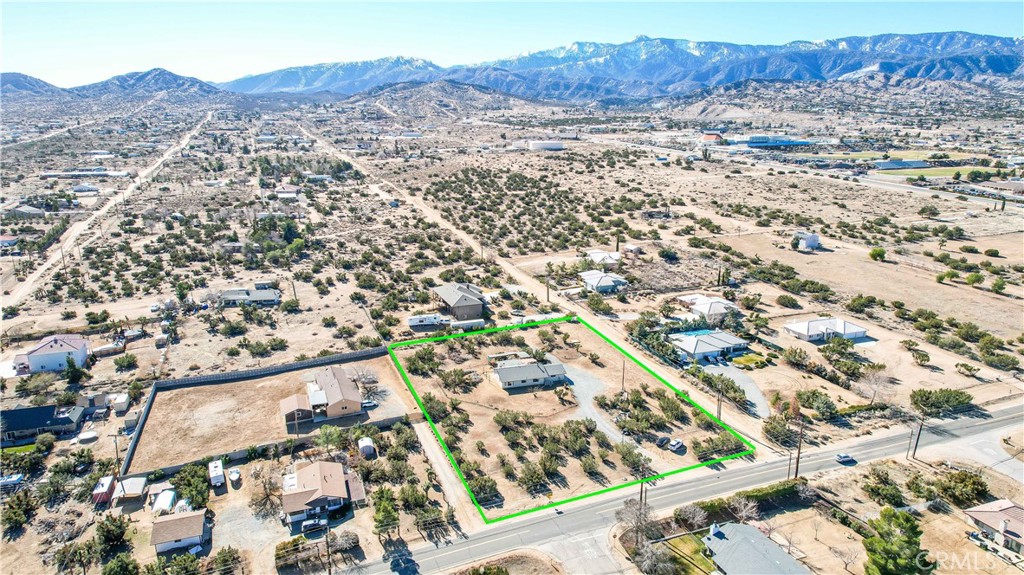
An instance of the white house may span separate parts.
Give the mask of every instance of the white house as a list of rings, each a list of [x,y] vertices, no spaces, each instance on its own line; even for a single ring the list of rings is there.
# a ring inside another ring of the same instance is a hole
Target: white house
[[[611,252],[596,249],[586,251],[586,257],[594,264],[613,268],[617,266],[622,257],[620,253],[616,252]]]
[[[696,361],[710,357],[718,357],[727,356],[737,351],[747,348],[749,342],[743,339],[722,331],[715,331],[711,333],[692,334],[682,333],[669,335],[669,341],[687,358]]]
[[[826,341],[834,337],[841,337],[845,339],[856,339],[866,337],[867,329],[842,319],[833,317],[826,317],[784,325],[784,330],[794,336],[804,341]]]
[[[677,299],[694,314],[705,319],[712,324],[716,324],[722,321],[732,312],[739,312],[739,308],[733,303],[728,300],[718,297],[710,297],[699,294],[679,296]]]
[[[154,519],[151,538],[151,543],[155,548],[157,553],[162,553],[176,549],[188,548],[203,544],[207,538],[206,517],[205,519],[206,509],[195,511],[169,514]]]
[[[502,389],[510,389],[549,385],[562,382],[566,377],[566,371],[564,365],[556,358],[548,353],[543,363],[528,357],[519,357],[498,361],[493,369]]]
[[[89,353],[89,349],[87,341],[79,335],[71,334],[59,334],[44,338],[33,348],[24,354],[20,354],[15,357],[15,365],[20,372],[27,369],[27,373],[50,372],[63,370],[66,366],[68,357],[72,358],[76,366],[82,366],[87,360]]]
[[[629,284],[622,276],[612,273],[608,273],[598,270],[589,270],[578,274],[583,282],[585,287],[588,291],[592,291],[600,293],[609,293],[614,292]]]

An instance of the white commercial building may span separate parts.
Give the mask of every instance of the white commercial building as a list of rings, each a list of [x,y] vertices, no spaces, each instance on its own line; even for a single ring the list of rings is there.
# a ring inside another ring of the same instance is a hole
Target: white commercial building
[[[562,141],[548,140],[530,140],[527,145],[528,149],[532,151],[559,151],[564,149],[564,145]]]

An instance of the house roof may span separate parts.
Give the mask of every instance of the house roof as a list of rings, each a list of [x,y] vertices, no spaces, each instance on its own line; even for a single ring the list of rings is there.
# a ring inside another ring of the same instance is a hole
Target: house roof
[[[338,463],[323,461],[319,461],[297,470],[295,474],[295,487],[282,494],[282,500],[283,510],[287,513],[295,513],[306,509],[309,504],[322,497],[337,498],[347,498],[349,494],[343,465]]]
[[[618,274],[608,273],[598,270],[588,270],[578,274],[587,286],[593,289],[609,286],[614,287],[628,284],[627,280]]]
[[[669,338],[675,346],[687,353],[693,355],[704,353],[713,353],[728,348],[745,345],[750,342],[726,332],[716,331],[712,333],[696,335],[676,334],[670,335]]]
[[[206,510],[198,510],[189,512],[177,513],[162,516],[153,521],[151,544],[156,545],[177,541],[203,535],[205,530],[205,518]]]
[[[336,366],[330,366],[315,373],[314,380],[307,385],[308,397],[308,405],[332,405],[345,400],[362,402],[362,397],[357,385],[349,376],[343,367]]]
[[[219,297],[223,300],[269,301],[276,301],[280,299],[281,293],[275,289],[228,289],[220,292]]]
[[[457,307],[469,305],[482,304],[484,299],[481,291],[474,285],[466,283],[449,283],[433,288],[434,293],[438,295],[449,307]]]
[[[296,394],[280,400],[280,411],[281,415],[286,415],[299,410],[311,411],[312,409],[308,394]]]
[[[809,569],[788,554],[777,544],[753,526],[729,523],[721,525],[713,524],[710,533],[702,539],[706,546],[712,553],[712,560],[722,571],[731,575],[800,575],[812,573]]]
[[[61,353],[59,352],[72,353],[87,348],[87,343],[85,339],[80,336],[72,334],[58,334],[44,338],[33,348],[24,354],[30,356],[40,354]]]
[[[66,409],[60,409],[55,405],[45,405],[36,407],[16,407],[12,409],[0,411],[0,421],[2,421],[2,428],[4,432],[11,432],[76,424],[80,421],[84,413],[84,408],[77,406]]]
[[[1024,544],[1023,534],[1024,536],[1024,507],[1010,500],[1002,499],[973,507],[965,510],[966,515],[991,528],[1004,534],[1008,538]],[[1003,529],[1003,520],[1007,521],[1006,530]]]
[[[590,250],[586,252],[587,257],[593,262],[597,264],[617,264],[622,257],[620,253],[616,252],[609,252],[602,250]]]
[[[547,354],[545,358],[547,363],[540,363],[531,358],[520,358],[498,361],[494,369],[494,371],[501,383],[535,379],[545,379],[551,377],[555,377],[566,374],[564,365],[554,356]]]
[[[141,497],[145,492],[147,481],[146,477],[131,477],[129,478],[121,479],[118,483],[114,493],[114,499],[127,498],[132,498]]]
[[[860,326],[839,318],[832,317],[828,317],[790,324],[784,326],[786,330],[808,336],[826,333],[837,333],[845,336],[859,332],[866,332],[866,328]]]

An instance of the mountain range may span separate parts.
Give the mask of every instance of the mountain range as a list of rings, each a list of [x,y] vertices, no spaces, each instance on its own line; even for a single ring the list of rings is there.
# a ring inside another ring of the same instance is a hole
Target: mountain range
[[[1024,38],[1009,38],[960,32],[916,34],[890,34],[810,42],[802,41],[778,45],[747,45],[718,42],[698,42],[641,36],[623,44],[576,42],[567,46],[480,64],[442,67],[423,59],[403,57],[385,58],[371,61],[300,66],[245,77],[222,83],[208,83],[159,69],[128,74],[85,86],[63,89],[23,74],[7,73],[0,75],[0,90],[5,98],[43,97],[58,98],[146,97],[163,92],[187,97],[238,94],[313,94],[326,92],[349,95],[392,84],[444,80],[480,86],[526,98],[578,101],[684,95],[698,89],[751,80],[819,81],[853,79],[866,74],[883,73],[897,77],[982,82],[993,78],[1024,81]]]

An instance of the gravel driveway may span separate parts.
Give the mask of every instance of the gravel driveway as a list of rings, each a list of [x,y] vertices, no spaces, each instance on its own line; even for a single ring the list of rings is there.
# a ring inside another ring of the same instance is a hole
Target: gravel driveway
[[[770,407],[763,394],[754,381],[747,375],[745,371],[733,365],[705,365],[702,370],[710,373],[724,375],[734,380],[744,391],[748,400],[753,404],[754,411],[759,418],[768,418],[771,414]]]

